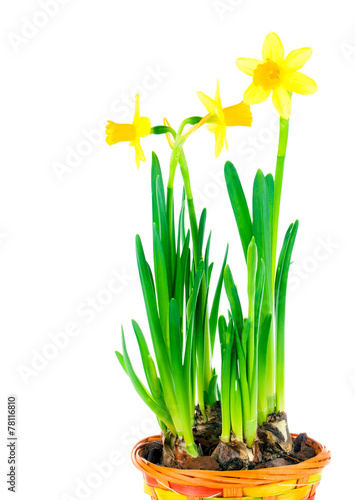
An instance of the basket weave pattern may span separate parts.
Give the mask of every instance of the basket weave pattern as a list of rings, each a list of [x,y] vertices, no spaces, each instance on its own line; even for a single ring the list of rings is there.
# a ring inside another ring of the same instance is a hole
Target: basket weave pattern
[[[224,472],[214,471],[182,470],[163,467],[151,463],[140,457],[146,445],[149,441],[160,440],[160,435],[141,440],[134,448],[132,452],[132,460],[135,466],[143,473],[144,481],[144,491],[154,500],[203,500],[213,498],[225,498],[231,500],[241,499],[246,500],[313,500],[320,481],[323,468],[330,462],[330,453],[324,446],[309,438],[308,443],[316,450],[316,456],[304,462],[284,467],[278,467],[246,471],[228,471]]]

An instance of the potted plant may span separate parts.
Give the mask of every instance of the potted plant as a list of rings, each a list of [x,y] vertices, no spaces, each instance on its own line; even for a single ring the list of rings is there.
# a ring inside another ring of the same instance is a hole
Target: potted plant
[[[299,221],[293,222],[287,230],[278,254],[278,228],[284,166],[288,135],[292,93],[311,94],[317,90],[317,83],[299,71],[313,53],[310,48],[295,49],[286,56],[279,37],[271,32],[265,39],[261,59],[237,58],[237,67],[253,78],[241,102],[228,107],[222,107],[218,81],[214,100],[198,91],[198,97],[207,110],[206,116],[193,116],[184,120],[175,131],[164,118],[164,124],[152,127],[149,119],[140,115],[138,95],[133,124],[108,123],[106,131],[109,146],[125,140],[134,147],[137,167],[145,158],[139,141],[149,134],[165,135],[172,150],[166,187],[157,155],[153,153],[151,172],[153,264],[148,264],[140,236],[136,237],[136,255],[153,351],[149,349],[146,337],[137,323],[132,321],[146,377],[146,385],[139,379],[130,360],[122,327],[122,351],[116,353],[121,366],[131,380],[136,391],[155,414],[161,429],[161,435],[148,437],[136,445],[132,453],[133,462],[144,475],[145,490],[154,500],[194,499],[219,497],[230,498],[301,500],[313,498],[323,469],[330,462],[330,454],[325,447],[303,434],[291,435],[288,427],[285,404],[285,321],[287,281]],[[219,155],[224,145],[228,148],[226,137],[227,127],[252,125],[251,105],[265,101],[272,92],[272,102],[280,116],[280,133],[275,175],[256,172],[250,207],[236,169],[230,161],[225,164],[225,179],[247,266],[247,303],[244,312],[233,273],[227,262],[228,244],[215,289],[211,288],[211,277],[215,267],[210,261],[211,233],[205,237],[206,209],[197,217],[183,144],[204,124],[215,137],[215,156]],[[174,180],[179,165],[184,187],[177,214],[174,192]],[[221,314],[219,301],[224,286],[230,309]],[[221,371],[214,366],[214,354],[218,347],[221,353]]]

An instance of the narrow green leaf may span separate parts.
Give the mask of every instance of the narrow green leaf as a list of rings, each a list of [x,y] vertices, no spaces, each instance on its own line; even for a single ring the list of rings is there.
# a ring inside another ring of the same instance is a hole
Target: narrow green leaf
[[[207,213],[206,209],[203,209],[200,219],[199,223],[198,232],[198,259],[202,258],[202,252],[203,244],[205,229]]]
[[[153,151],[152,156],[151,179],[152,203],[152,216],[153,224],[156,224],[159,228],[159,216],[157,200],[158,200],[157,195],[157,191],[162,192],[164,197],[164,188],[162,178],[162,174],[159,161],[157,156]]]
[[[214,406],[213,405],[218,399],[218,374],[214,373],[210,381],[209,387],[208,390],[208,398],[210,406]]]
[[[165,199],[164,194],[159,187],[159,178],[157,178],[157,199],[159,220],[159,224],[156,225],[159,230],[159,235],[161,243],[162,244],[165,258],[169,290],[169,296],[171,295],[173,274],[170,250],[170,241],[168,224],[166,211],[165,206]]]
[[[209,260],[210,247],[211,241],[211,237],[212,233],[210,231],[206,245],[205,251],[205,255],[204,259],[205,263],[205,273],[206,277],[208,276]]]
[[[270,221],[269,206],[269,194],[264,175],[259,169],[255,177],[253,191],[253,232],[258,250],[259,260],[263,259],[265,266],[265,283],[264,298],[266,312],[272,312],[272,290],[271,261],[271,249],[272,245]]]
[[[218,329],[220,342],[221,350],[222,352],[226,347],[226,343],[227,337],[226,332],[227,334],[227,325],[225,317],[222,315],[221,315],[218,320]]]
[[[226,442],[230,442],[231,430],[231,372],[233,339],[232,332],[232,326],[231,322],[227,328],[225,317],[221,316],[218,323],[219,330],[219,334],[221,341],[221,355],[222,361],[221,384],[221,396],[222,418],[222,439]]]
[[[280,282],[281,271],[283,267],[285,260],[287,250],[289,243],[290,237],[294,226],[293,222],[288,228],[284,238],[283,244],[280,252],[279,259],[276,271],[275,282],[275,304],[276,302],[276,296],[278,293]]]
[[[156,289],[156,292],[159,309],[160,322],[166,346],[168,346],[168,334],[167,330],[168,322],[169,300],[170,301],[168,280],[166,264],[163,248],[157,228],[155,224],[153,226],[153,245],[154,265]]]
[[[148,264],[145,258],[143,247],[139,236],[137,234],[136,241],[136,248],[137,260],[140,278],[152,340],[163,390],[165,402],[174,421],[176,429],[180,427],[180,422],[173,381],[171,370],[171,365],[167,349],[164,340],[159,318],[155,293],[152,283],[151,275]]]
[[[228,193],[238,228],[239,233],[244,252],[245,258],[246,260],[248,246],[253,235],[253,226],[248,206],[242,186],[236,169],[230,161],[225,164],[225,177]]]
[[[124,362],[126,367],[127,373],[135,389],[138,394],[148,406],[156,415],[159,419],[163,421],[166,425],[172,432],[176,432],[175,427],[169,414],[160,406],[156,403],[146,388],[142,383],[135,373],[128,355],[123,329],[122,330],[122,345]]]
[[[276,386],[277,400],[277,411],[285,411],[285,327],[287,286],[289,270],[291,262],[292,253],[299,224],[297,220],[289,229],[286,234],[278,265],[276,278],[275,299],[276,333],[277,370]]]
[[[144,370],[150,391],[151,391],[153,397],[157,403],[162,404],[162,393],[160,381],[157,375],[156,367],[152,358],[150,354],[149,349],[147,344],[143,333],[136,321],[132,320],[132,324],[136,337],[139,347]]]
[[[190,239],[190,232],[188,231],[183,248],[181,256],[178,253],[177,258],[176,273],[174,289],[174,298],[176,299],[179,309],[180,318],[184,317],[183,316],[184,304],[184,289],[186,277],[188,270],[188,259]]]
[[[262,307],[261,320],[262,322],[269,312],[273,312],[273,287],[272,264],[272,229],[270,226],[270,220],[269,206],[270,208],[269,193],[265,178],[262,172],[259,169],[254,179],[253,196],[253,231],[259,254],[259,259],[263,259],[265,266],[265,281]],[[275,353],[274,342],[273,325],[271,325],[272,330],[269,338],[267,372],[267,387],[269,414],[275,410]]]
[[[120,352],[116,351],[115,352],[115,353],[119,362],[120,362],[121,366],[126,373],[127,375],[127,371],[123,356]]]
[[[190,410],[193,414],[193,410],[195,403],[195,393],[197,365],[197,358],[196,354],[197,348],[197,343],[196,334],[197,328],[195,328],[195,318],[198,298],[204,273],[204,263],[202,260],[199,265],[195,276],[191,295],[188,301],[187,312],[187,316],[188,320],[187,325],[187,334],[184,358],[184,369],[186,384],[189,388]]]
[[[211,263],[208,268],[207,271],[207,288],[209,292],[209,290],[210,282],[212,273],[213,271],[214,263]]]
[[[250,323],[249,327],[248,344],[246,354],[247,360],[248,376],[249,388],[252,389],[253,375],[255,368],[255,360],[256,356],[255,347],[255,305],[256,283],[256,278],[258,262],[258,254],[255,242],[255,238],[253,237],[248,247],[247,258],[248,286],[247,285],[248,301],[249,305],[248,310],[248,318]]]
[[[213,355],[214,349],[215,339],[217,327],[218,314],[221,294],[223,283],[224,270],[226,265],[229,250],[229,246],[227,246],[223,262],[218,281],[213,301],[210,315],[209,320],[210,333],[211,343],[211,351]]]
[[[224,279],[225,287],[228,299],[230,304],[233,320],[238,333],[239,337],[242,335],[243,327],[244,320],[238,292],[230,269],[228,265],[226,265],[224,271]]]
[[[263,259],[260,259],[258,266],[256,283],[255,304],[255,330],[256,342],[260,335],[260,325],[261,309],[263,297],[264,290],[265,276],[265,265]]]
[[[198,456],[197,448],[194,443],[190,414],[189,399],[186,397],[189,389],[189,383],[186,379],[186,374],[182,362],[182,334],[180,326],[180,319],[178,307],[176,302],[173,298],[170,302],[169,313],[169,330],[171,346],[171,351],[172,369],[178,404],[181,422],[182,424],[182,433],[189,451],[194,456]]]
[[[265,318],[261,325],[260,337],[259,342],[259,354],[258,358],[259,363],[258,370],[258,422],[261,426],[267,419],[268,412],[267,389],[267,357],[269,338],[271,329],[272,315],[270,312]]]
[[[245,357],[247,360],[248,346],[247,348],[249,338],[251,335],[250,329],[251,325],[251,322],[249,318],[244,321],[244,322],[241,340],[243,351]]]

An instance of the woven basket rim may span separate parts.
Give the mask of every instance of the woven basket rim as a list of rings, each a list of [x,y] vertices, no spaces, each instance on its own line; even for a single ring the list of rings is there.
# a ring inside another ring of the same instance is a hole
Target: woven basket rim
[[[161,440],[161,435],[154,435],[140,440],[134,447],[132,451],[132,461],[136,468],[146,475],[158,481],[158,483],[167,485],[171,483],[183,485],[197,486],[202,484],[207,487],[214,488],[232,488],[236,486],[243,487],[264,485],[276,483],[283,481],[298,479],[322,472],[325,466],[329,464],[331,457],[330,451],[323,445],[311,438],[308,438],[307,443],[313,447],[317,453],[316,456],[303,462],[286,466],[276,467],[265,469],[234,471],[210,471],[175,469],[161,466],[153,464],[142,458],[141,454],[145,446],[148,442]],[[294,440],[298,434],[291,434]]]

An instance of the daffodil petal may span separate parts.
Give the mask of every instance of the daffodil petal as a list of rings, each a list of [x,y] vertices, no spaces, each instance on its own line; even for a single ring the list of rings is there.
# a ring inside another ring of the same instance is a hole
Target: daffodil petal
[[[138,140],[134,142],[135,153],[135,157],[137,168],[139,168],[140,162],[141,161],[146,161],[146,159],[140,144],[140,141]]]
[[[226,132],[224,136],[224,141],[225,147],[227,151],[229,150],[228,141],[227,143]]]
[[[137,125],[136,124],[139,118],[139,94],[136,94],[135,99],[135,112],[133,120],[133,125]]]
[[[223,148],[223,142],[224,136],[222,128],[220,128],[216,130],[215,137],[215,155],[217,158],[220,154]]]
[[[291,98],[289,92],[283,87],[279,87],[273,90],[272,100],[275,107],[280,116],[286,119],[290,118],[291,110]]]
[[[276,62],[281,62],[284,58],[284,48],[280,39],[277,34],[272,32],[267,35],[264,41],[262,52],[262,56],[264,61],[270,60]]]
[[[215,96],[215,102],[218,110],[220,110],[222,109],[222,105],[220,96],[219,87],[219,81],[217,78],[217,86]]]
[[[263,61],[257,59],[247,58],[238,58],[236,61],[236,66],[242,71],[246,74],[253,77],[254,71],[258,65],[263,63]]]
[[[251,105],[251,104],[255,104],[263,102],[269,97],[271,90],[265,90],[260,86],[258,86],[253,83],[251,83],[244,93],[243,100],[245,103]]]
[[[197,92],[198,97],[202,103],[206,108],[209,113],[212,114],[216,113],[217,109],[217,106],[215,101],[202,92]]]
[[[285,75],[283,85],[291,92],[299,93],[300,94],[307,95],[315,93],[318,89],[316,82],[312,79],[301,72],[291,72]]]
[[[302,48],[295,50],[291,51],[285,59],[284,61],[284,65],[287,70],[296,71],[305,65],[305,64],[312,55],[312,49],[307,47],[308,48]]]

